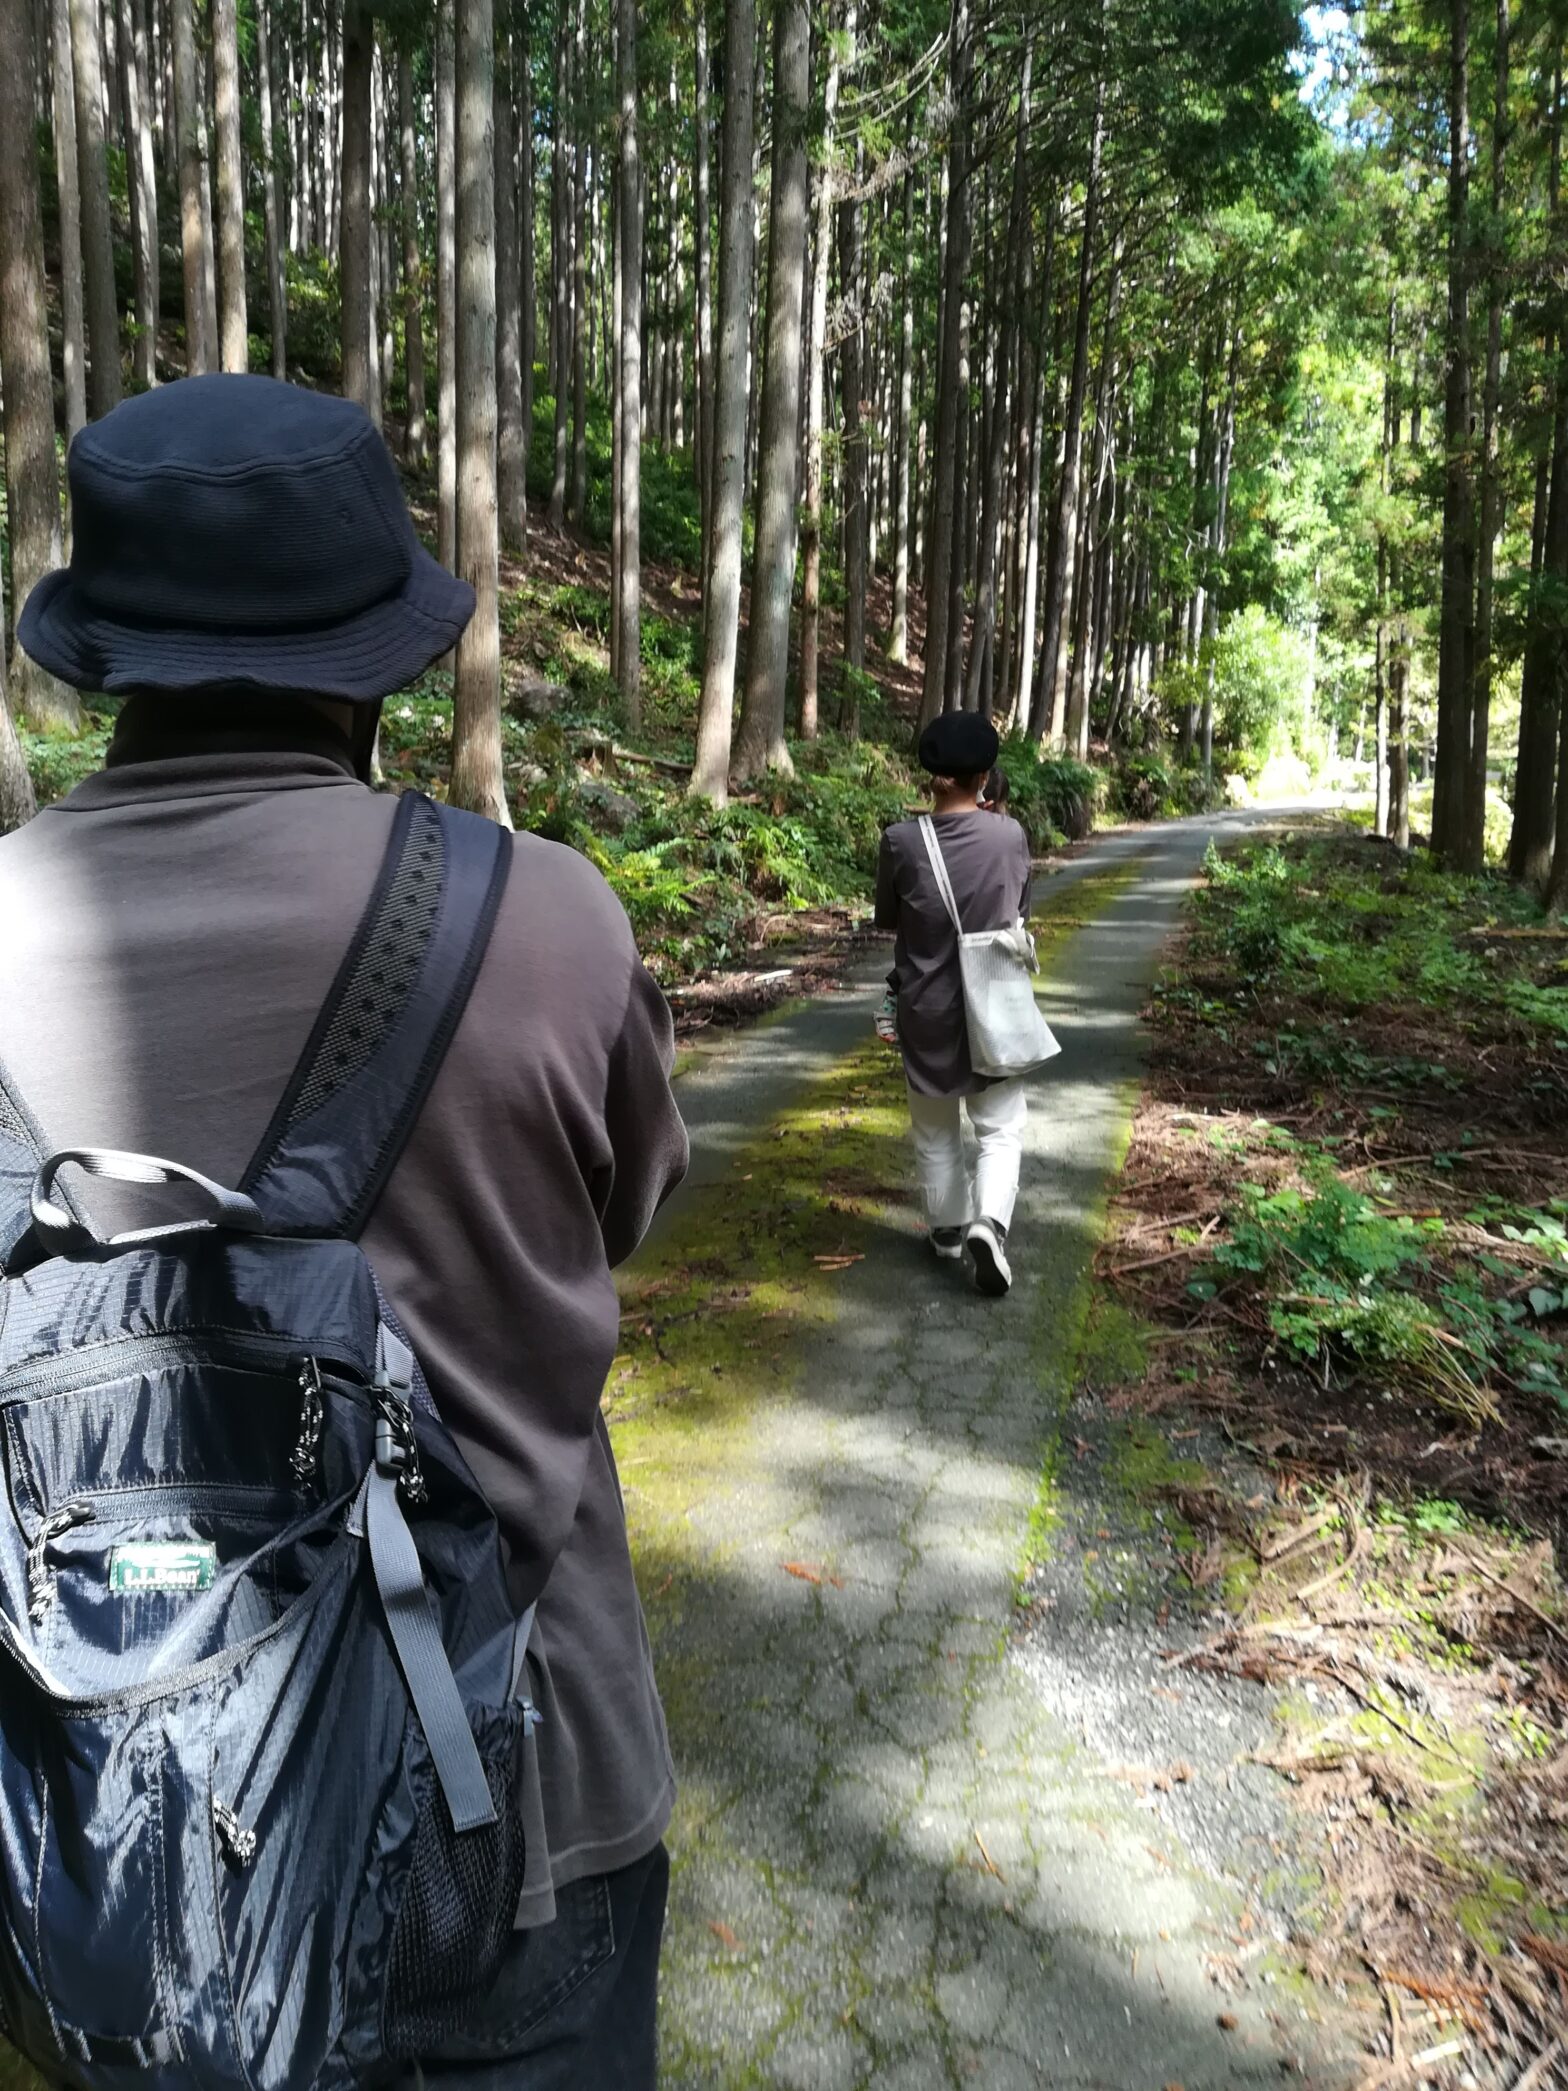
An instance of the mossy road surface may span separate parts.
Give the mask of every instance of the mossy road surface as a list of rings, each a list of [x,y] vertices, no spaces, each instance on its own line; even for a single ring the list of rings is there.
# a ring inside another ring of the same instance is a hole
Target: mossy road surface
[[[1066,919],[1049,955],[1044,1003],[1065,1050],[1035,1082],[1010,1299],[987,1303],[929,1255],[917,1226],[897,1067],[867,1036],[880,960],[846,993],[793,1011],[682,1079],[697,1154],[692,1179],[627,1283],[626,1346],[609,1402],[681,1782],[662,2004],[665,2082],[675,2091],[763,2086],[815,2091],[1092,2086],[1108,2091],[1347,2081],[1279,2012],[1277,1990],[1218,1994],[1204,1967],[1235,1923],[1232,1893],[1186,1858],[1047,1711],[1008,1651],[1021,1565],[1037,1518],[1042,1459],[1071,1391],[1106,1192],[1124,1150],[1140,1061],[1139,1014],[1164,941],[1220,818],[1114,839],[1041,899]]]

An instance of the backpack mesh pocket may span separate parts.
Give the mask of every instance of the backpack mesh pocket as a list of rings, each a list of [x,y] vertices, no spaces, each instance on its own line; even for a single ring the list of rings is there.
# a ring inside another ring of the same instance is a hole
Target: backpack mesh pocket
[[[472,1724],[497,1816],[495,1824],[457,1833],[422,1740],[415,1726],[413,1780],[418,1812],[414,1848],[389,1953],[384,2024],[385,2048],[393,2056],[416,2056],[430,2051],[461,2027],[492,1986],[509,1943],[524,1875],[525,1835],[518,1797],[525,1732],[522,1708],[515,1706],[473,1713]]]

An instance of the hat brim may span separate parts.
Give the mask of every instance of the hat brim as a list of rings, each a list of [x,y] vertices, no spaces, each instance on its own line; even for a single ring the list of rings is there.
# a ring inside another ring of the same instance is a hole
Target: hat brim
[[[408,580],[397,593],[334,624],[293,632],[227,631],[147,624],[106,616],[86,601],[67,568],[52,572],[33,588],[17,622],[17,639],[33,662],[79,689],[115,694],[146,690],[188,690],[218,686],[253,688],[361,702],[375,701],[405,687],[453,647],[475,611],[475,592],[419,547]]]

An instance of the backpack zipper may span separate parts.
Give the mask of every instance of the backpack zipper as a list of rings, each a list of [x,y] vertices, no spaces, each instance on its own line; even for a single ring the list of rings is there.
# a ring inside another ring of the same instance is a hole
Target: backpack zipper
[[[26,1573],[29,1597],[29,1620],[36,1626],[42,1622],[53,1594],[47,1551],[51,1543],[77,1527],[92,1520],[95,1514],[91,1504],[81,1500],[72,1500],[43,1520],[28,1550],[26,1561]]]
[[[54,1361],[0,1376],[0,1408],[26,1397],[83,1391],[106,1384],[132,1370],[182,1364],[232,1364],[243,1370],[273,1372],[296,1361],[302,1374],[306,1365],[314,1366],[319,1386],[322,1363],[308,1353],[302,1353],[297,1339],[216,1330],[209,1336],[200,1333],[114,1340]],[[332,1361],[329,1370],[355,1387],[369,1387],[366,1378],[356,1367]]]
[[[307,1483],[315,1477],[319,1464],[319,1450],[324,1421],[323,1381],[319,1363],[313,1355],[307,1354],[300,1363],[298,1378],[302,1396],[299,1433],[290,1461],[291,1470],[300,1483]]]

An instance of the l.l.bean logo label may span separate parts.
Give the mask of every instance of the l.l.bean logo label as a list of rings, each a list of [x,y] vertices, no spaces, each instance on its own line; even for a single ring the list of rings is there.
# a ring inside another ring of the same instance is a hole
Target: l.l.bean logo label
[[[163,1543],[146,1542],[115,1547],[111,1552],[109,1564],[109,1586],[112,1592],[128,1595],[171,1592],[196,1594],[210,1589],[216,1577],[217,1549],[210,1543],[173,1542]]]

